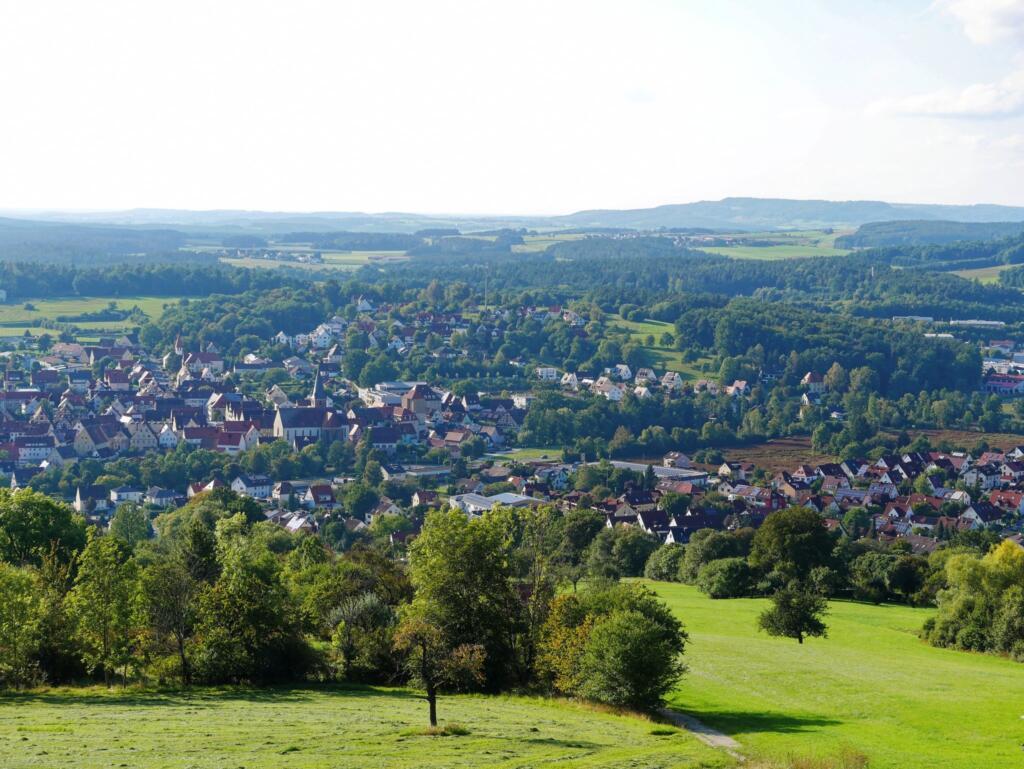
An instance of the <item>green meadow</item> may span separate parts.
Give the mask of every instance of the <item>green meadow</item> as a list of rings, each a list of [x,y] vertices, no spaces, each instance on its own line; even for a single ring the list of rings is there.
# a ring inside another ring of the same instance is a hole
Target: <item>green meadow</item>
[[[770,637],[757,630],[756,618],[768,602],[757,599],[711,601],[693,587],[666,583],[650,583],[686,624],[691,640],[685,656],[690,669],[669,704],[736,738],[747,755],[774,757],[836,755],[845,748],[868,755],[872,769],[994,769],[1021,765],[1024,735],[1024,666],[1005,658],[933,648],[918,639],[917,632],[932,610],[891,605],[875,606],[851,602],[831,603],[827,639],[807,639],[804,644]]]
[[[32,326],[34,321],[46,319],[54,320],[62,316],[74,316],[101,311],[107,308],[110,302],[115,302],[119,310],[129,310],[136,305],[150,319],[159,319],[166,307],[177,303],[178,297],[131,296],[127,297],[72,297],[48,299],[31,299],[24,302],[0,304],[0,335],[22,335],[27,328],[35,336],[48,330]],[[105,333],[128,329],[136,325],[127,321],[70,321],[84,330]],[[26,310],[26,304],[32,308]]]
[[[6,769],[133,767],[140,769],[320,769],[559,766],[579,769],[736,767],[728,753],[705,746],[690,734],[658,722],[563,701],[528,697],[455,695],[439,699],[439,718],[453,736],[426,735],[426,704],[413,692],[398,688],[324,686],[262,689],[205,687],[183,692],[141,689],[61,688],[0,695],[0,765]],[[1024,728],[1024,667],[1005,658],[931,648],[919,640],[916,632],[932,610],[837,601],[830,605],[828,638],[797,642],[769,637],[756,630],[756,618],[767,602],[759,599],[712,601],[688,585],[650,583],[684,621],[690,636],[685,658],[689,669],[668,704],[735,738],[750,766],[822,766],[843,753],[868,757],[870,769],[994,769],[1020,765]]]
[[[841,256],[850,253],[849,249],[835,248],[835,239],[845,231],[803,230],[799,231],[748,233],[737,233],[736,236],[752,240],[772,241],[778,245],[762,246],[752,246],[741,243],[731,246],[711,246],[699,249],[704,251],[741,259],[775,260],[821,256]]]
[[[427,718],[426,704],[412,693],[399,689],[337,687],[305,689],[202,689],[189,692],[160,692],[140,690],[60,689],[0,697],[0,765],[6,769],[101,769],[116,767],[139,769],[415,769],[558,766],[570,769],[619,769],[625,767],[691,769],[733,766],[732,759],[682,731],[638,717],[618,715],[557,701],[511,697],[453,696],[438,699],[439,721],[461,725],[469,734],[430,736],[423,733]]]
[[[700,365],[707,361],[684,361],[682,352],[661,343],[661,335],[666,332],[674,334],[675,330],[672,324],[657,320],[629,321],[616,314],[609,316],[608,322],[610,327],[616,327],[628,331],[632,341],[641,345],[648,351],[654,368],[659,375],[668,370],[676,371],[688,380],[707,378],[709,374],[701,370]],[[654,345],[647,345],[646,339],[648,335],[654,336]]]

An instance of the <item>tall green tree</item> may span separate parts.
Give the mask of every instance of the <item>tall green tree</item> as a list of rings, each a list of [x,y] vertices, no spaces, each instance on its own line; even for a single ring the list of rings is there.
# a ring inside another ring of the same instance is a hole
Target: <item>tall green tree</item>
[[[754,536],[750,556],[751,565],[767,571],[775,570],[791,579],[805,580],[812,568],[829,564],[834,544],[821,516],[813,510],[803,507],[791,507],[769,515]]]
[[[138,576],[136,564],[124,543],[117,538],[97,535],[94,529],[90,529],[86,546],[79,559],[76,579],[67,601],[84,660],[91,669],[101,671],[105,682],[109,687],[112,674],[117,668],[126,668],[132,658],[135,638],[138,597]]]
[[[62,561],[67,562],[86,544],[85,521],[67,505],[56,501],[45,495],[28,489],[13,491],[0,488],[0,559],[16,564],[30,564],[39,565],[45,555],[54,552]]]
[[[125,503],[118,506],[110,523],[109,532],[112,536],[118,537],[128,545],[129,549],[134,550],[137,544],[149,538],[151,534],[151,528],[148,514],[139,505],[131,503]]]
[[[496,510],[470,521],[460,510],[434,511],[427,516],[421,532],[410,547],[410,578],[416,593],[416,600],[429,608],[430,615],[452,647],[481,644],[486,651],[486,679],[490,688],[501,688],[515,677],[516,657],[523,630],[522,605],[513,580],[510,545],[504,520]]]
[[[179,673],[183,686],[191,684],[192,676],[189,647],[194,635],[200,590],[202,585],[191,572],[180,553],[162,556],[146,567],[142,574],[142,588],[145,610],[156,643],[171,642],[178,657]]]
[[[31,683],[37,678],[39,671],[35,661],[39,646],[43,608],[40,586],[33,570],[0,562],[0,686],[20,687]]]

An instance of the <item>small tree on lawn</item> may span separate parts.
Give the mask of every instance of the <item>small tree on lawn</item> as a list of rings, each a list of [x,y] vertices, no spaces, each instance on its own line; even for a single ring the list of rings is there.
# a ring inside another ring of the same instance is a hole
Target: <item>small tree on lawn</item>
[[[792,583],[773,594],[772,606],[759,616],[759,627],[771,635],[794,638],[802,645],[804,637],[825,637],[827,629],[821,618],[827,613],[827,602],[821,595],[797,583]]]
[[[406,612],[397,629],[393,642],[395,650],[404,656],[406,670],[414,684],[423,689],[429,708],[430,727],[437,727],[436,703],[439,690],[443,688],[464,689],[483,681],[484,650],[482,646],[467,644],[452,646],[439,625],[431,619],[429,611],[421,605],[412,604]]]

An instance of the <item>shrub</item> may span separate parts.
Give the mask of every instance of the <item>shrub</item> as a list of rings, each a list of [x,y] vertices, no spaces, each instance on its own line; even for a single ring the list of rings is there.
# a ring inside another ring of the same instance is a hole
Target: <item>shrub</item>
[[[742,597],[750,595],[753,581],[752,571],[744,558],[726,558],[713,561],[704,565],[699,572],[696,587],[713,599]]]
[[[618,584],[574,594],[564,594],[555,599],[543,630],[538,663],[541,675],[554,691],[612,705],[645,708],[654,708],[683,671],[679,659],[688,636],[669,608],[644,586]]]
[[[648,579],[663,581],[677,581],[681,562],[684,555],[684,547],[676,543],[667,543],[655,550],[648,559],[643,575]]]
[[[680,650],[654,621],[637,611],[614,611],[596,623],[588,638],[581,663],[582,682],[580,693],[585,697],[609,704],[644,709],[655,707],[676,683],[684,670],[678,658]]]

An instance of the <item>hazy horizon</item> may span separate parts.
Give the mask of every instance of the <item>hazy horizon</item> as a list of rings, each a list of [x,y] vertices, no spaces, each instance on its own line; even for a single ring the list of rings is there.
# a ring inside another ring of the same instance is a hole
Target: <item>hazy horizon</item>
[[[463,4],[449,1],[360,3],[294,2],[71,3],[0,3],[0,92],[9,117],[0,127],[0,210],[113,211],[141,208],[299,212],[462,212],[543,216],[582,210],[640,208],[733,196],[908,203],[1024,205],[1024,0],[914,0],[904,3],[781,2],[773,4],[668,1]]]

